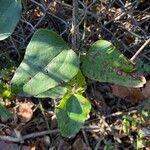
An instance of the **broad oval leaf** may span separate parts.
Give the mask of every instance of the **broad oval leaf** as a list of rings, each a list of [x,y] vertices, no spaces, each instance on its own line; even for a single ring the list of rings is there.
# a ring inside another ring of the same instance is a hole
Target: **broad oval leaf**
[[[58,86],[60,86],[64,83],[67,82],[73,78],[77,73],[78,72],[79,60],[76,54],[73,50],[69,49],[68,47],[62,38],[54,32],[46,29],[39,29],[33,36],[28,46],[27,47],[26,52],[24,58],[22,62],[18,68],[11,82],[12,83],[12,87],[18,87],[18,95],[23,96],[23,95],[28,96],[43,97],[43,95],[48,95],[51,97],[49,92],[47,91],[50,90],[54,92],[55,92],[55,89],[52,89],[57,87],[56,92],[58,91]]]
[[[138,87],[142,87],[145,83],[146,81],[144,77],[142,78],[135,78],[131,75],[134,70],[134,65],[122,54],[109,42],[104,40],[99,40],[89,49],[88,53],[85,57],[83,61],[82,69],[84,74],[89,78],[100,82],[107,82],[122,85],[122,86],[133,87],[137,88]]]
[[[89,101],[84,97],[81,95],[77,94],[71,95],[69,94],[65,96],[64,97],[60,102],[60,103],[56,108],[56,113],[58,125],[62,135],[66,137],[71,137],[75,135],[80,129],[84,123],[87,118],[88,120],[88,116],[89,114],[91,109],[91,105]]]
[[[11,34],[14,30],[21,16],[21,0],[0,0],[0,41],[5,39],[9,36],[11,35]]]

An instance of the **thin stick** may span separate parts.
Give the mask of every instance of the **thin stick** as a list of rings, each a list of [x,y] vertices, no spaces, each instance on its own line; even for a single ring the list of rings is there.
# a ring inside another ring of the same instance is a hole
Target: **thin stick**
[[[74,50],[78,50],[79,46],[78,47],[79,43],[78,41],[79,37],[79,26],[77,26],[78,24],[78,4],[79,4],[78,0],[73,0],[73,6],[72,19],[73,17],[72,23],[72,27],[71,31],[72,35],[72,49]]]
[[[81,130],[85,141],[88,146],[90,146],[86,133],[83,128],[82,130]]]
[[[70,5],[63,2],[64,3],[57,1],[55,2],[61,4],[62,4],[62,5],[71,10],[73,9],[73,6]],[[99,17],[99,16],[87,10],[87,14],[90,15],[96,19],[100,18]],[[83,13],[84,10],[79,8],[79,13]]]
[[[21,56],[19,51],[14,41],[13,40],[12,36],[10,36],[10,40],[13,46],[13,47],[17,53],[18,55],[18,60],[20,60]]]
[[[0,140],[12,142],[16,142],[17,144],[19,142],[20,144],[21,140],[21,139],[15,137],[7,136],[0,136]]]
[[[150,41],[150,37],[149,39],[145,41],[145,42],[134,55],[130,60],[132,63],[134,60],[144,48],[144,47],[148,45]]]
[[[43,136],[48,134],[52,134],[59,133],[59,130],[57,129],[53,130],[48,130],[40,132],[33,133],[23,136],[22,139],[25,140],[32,138],[37,138],[35,137]]]
[[[47,129],[50,130],[49,124],[44,112],[44,109],[42,105],[41,99],[39,99],[39,107],[43,115],[46,125]]]
[[[41,136],[47,135],[48,134],[52,134],[59,133],[59,130],[57,129],[53,130],[48,130],[40,132],[37,132],[29,134],[26,135],[21,137],[22,138],[7,136],[0,136],[0,140],[9,141],[10,142],[23,143],[24,141],[25,140],[38,137]]]
[[[33,133],[29,134],[19,137],[6,136],[0,135],[0,140],[2,140],[12,142],[20,143],[24,143],[25,140],[38,137],[43,136],[49,134],[55,134],[60,132],[59,129],[55,129],[53,130],[49,130],[38,132]],[[92,131],[97,130],[100,128],[97,126],[90,126],[92,127],[86,126],[84,126],[80,129],[83,129],[87,131]]]
[[[94,150],[98,150],[101,143],[103,139],[102,137],[101,139],[99,139],[94,149]]]

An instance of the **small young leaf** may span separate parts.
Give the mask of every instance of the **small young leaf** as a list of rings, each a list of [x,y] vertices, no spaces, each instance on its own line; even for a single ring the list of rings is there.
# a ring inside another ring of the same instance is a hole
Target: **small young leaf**
[[[5,83],[0,82],[0,98],[5,99],[11,99],[15,96],[14,95],[13,91],[11,91],[10,86],[7,84],[3,84]]]
[[[9,36],[11,35],[11,34],[14,30],[21,16],[21,0],[0,0],[0,41],[5,39]]]
[[[84,123],[84,122],[88,117],[89,113],[91,109],[91,105],[89,101],[84,97],[81,95],[76,94],[72,95],[67,94],[62,100],[61,100],[59,105],[56,108],[56,113],[58,124],[59,127],[62,135],[66,137],[71,137],[75,135],[80,129]]]
[[[10,90],[6,90],[2,93],[2,97],[7,98],[11,98],[11,96],[12,94]]]
[[[79,71],[75,77],[69,81],[66,85],[68,93],[68,94],[72,93],[76,93],[81,94],[86,90],[86,83],[85,78],[80,70]]]
[[[146,81],[144,77],[138,77],[134,78],[131,74],[134,70],[135,69],[133,64],[122,54],[109,42],[104,40],[99,40],[90,48],[87,55],[84,59],[82,69],[83,69],[83,73],[89,78],[100,82],[107,82],[116,84],[129,87],[142,87],[145,83]]]
[[[128,135],[130,132],[130,121],[128,119],[124,119],[122,123],[123,123],[122,126],[123,124],[122,128],[123,132]]]

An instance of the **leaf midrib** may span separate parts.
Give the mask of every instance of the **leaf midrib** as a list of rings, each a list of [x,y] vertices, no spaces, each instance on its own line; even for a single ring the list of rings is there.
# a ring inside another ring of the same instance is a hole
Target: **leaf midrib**
[[[36,96],[39,95],[39,94],[51,89],[57,86],[60,86],[62,84],[58,82],[57,81],[57,85],[56,83],[55,85],[50,87],[50,88],[43,91],[37,94],[36,95]],[[70,50],[66,50],[68,51],[66,56],[65,57],[65,58],[63,62],[58,69],[59,71],[60,69],[63,65],[67,58],[69,54]],[[62,51],[54,57],[50,62],[50,63],[47,64],[44,68],[44,69],[53,62],[54,59],[64,51]],[[33,79],[36,75],[37,77],[40,72],[39,72],[32,77]],[[26,86],[27,86],[30,81],[29,81],[25,84],[23,85]],[[51,72],[51,74],[54,72],[49,71],[48,74],[50,74]]]

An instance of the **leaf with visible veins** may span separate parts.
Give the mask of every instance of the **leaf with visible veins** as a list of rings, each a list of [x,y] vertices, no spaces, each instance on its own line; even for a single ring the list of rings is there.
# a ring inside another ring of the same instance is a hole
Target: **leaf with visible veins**
[[[68,48],[68,47],[62,38],[54,32],[46,29],[40,29],[34,34],[28,46],[27,47],[26,52],[24,58],[22,62],[16,71],[15,75],[14,76],[11,81],[12,85],[12,87],[17,87],[18,91],[18,95],[23,96],[45,97],[49,97],[53,98],[58,97],[61,95],[64,95],[67,90],[66,87],[62,86],[62,84],[67,82],[73,78],[78,72],[79,63],[79,59],[74,51]]]
[[[135,66],[122,54],[109,42],[104,40],[100,40],[98,41],[92,45],[88,52],[83,61],[82,69],[84,74],[89,78],[100,82],[105,82],[112,83],[124,86],[131,87],[136,87],[134,88],[142,87],[146,82],[145,78],[140,76],[137,76],[135,79],[132,75],[133,71],[135,70]]]

